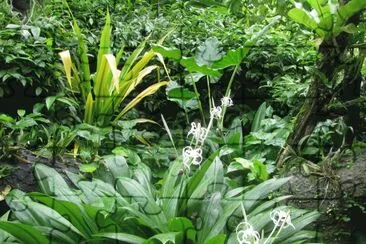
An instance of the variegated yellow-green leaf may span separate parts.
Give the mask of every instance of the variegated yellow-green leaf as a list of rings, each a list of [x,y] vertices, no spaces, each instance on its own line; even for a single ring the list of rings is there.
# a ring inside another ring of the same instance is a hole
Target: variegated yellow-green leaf
[[[91,124],[93,119],[93,100],[92,95],[90,92],[87,97],[87,100],[85,105],[84,120],[87,123]]]
[[[71,56],[69,50],[65,50],[67,51],[60,52],[59,55],[61,58],[65,72],[67,80],[70,86],[71,89],[72,87],[71,70],[72,65]]]
[[[167,85],[170,83],[165,81],[164,81],[152,85],[147,88],[135,97],[132,101],[127,104],[124,108],[117,116],[114,120],[114,122],[116,121],[122,116],[135,106],[144,98],[147,96],[154,94],[161,86]]]

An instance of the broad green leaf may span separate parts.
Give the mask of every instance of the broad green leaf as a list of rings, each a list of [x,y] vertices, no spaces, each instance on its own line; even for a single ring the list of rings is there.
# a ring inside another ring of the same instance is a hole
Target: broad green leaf
[[[93,162],[93,163],[80,164],[79,169],[81,172],[88,173],[92,173],[96,171],[99,165],[97,163]]]
[[[277,240],[280,244],[281,241],[296,235],[296,232],[298,232],[311,223],[315,221],[320,217],[320,213],[316,211],[311,211],[313,212],[308,212],[301,215],[295,218],[292,218],[292,223],[295,227],[295,230],[290,227],[285,229],[283,229],[279,235]],[[292,212],[289,213],[293,216],[295,214]],[[295,212],[301,210],[295,210]]]
[[[29,225],[21,223],[9,222],[0,221],[0,228],[5,231],[9,233],[23,243],[31,243],[44,244],[48,244],[49,242],[43,234],[32,226],[33,225]]]
[[[247,211],[251,211],[253,207],[255,207],[259,202],[265,200],[268,195],[269,194],[278,189],[289,181],[290,177],[286,177],[288,178],[275,179],[271,179],[264,182],[256,186],[255,187],[244,194],[244,206]]]
[[[53,209],[36,202],[31,201],[29,197],[22,195],[21,191],[13,190],[8,196],[6,200],[8,205],[12,210],[15,217],[21,222],[25,224],[33,225],[38,226],[44,226],[58,229],[66,233],[70,236],[76,239],[81,237],[86,238],[86,236],[82,233],[74,226],[63,216]]]
[[[212,68],[219,69],[223,69],[232,66],[239,65],[247,55],[249,52],[250,48],[248,48],[240,47],[239,49],[233,50],[228,51],[228,52],[223,58],[216,62],[212,65]]]
[[[96,177],[102,180],[111,184],[112,185],[114,185],[116,180],[120,177],[129,177],[129,168],[127,163],[124,157],[120,156],[111,155],[109,156],[105,156],[103,157],[103,161],[100,165],[95,173],[95,177]]]
[[[154,219],[157,227],[163,230],[167,230],[167,220],[162,211],[160,207],[155,201],[154,196],[151,195],[150,192],[141,185],[135,180],[128,178],[122,177],[118,179],[116,186],[120,192],[125,191],[129,197],[139,204],[142,209],[142,213],[149,216],[149,218]]]
[[[63,216],[67,216],[67,219],[81,232],[86,236],[90,237],[97,232],[98,228],[94,222],[94,220],[90,218],[82,207],[82,205],[78,205],[72,202],[66,201],[62,201],[55,198],[52,198],[44,194],[38,193],[29,193],[28,196],[35,199],[53,209]]]
[[[41,191],[49,195],[54,196],[62,200],[68,201],[76,203],[80,203],[81,201],[76,195],[69,187],[61,175],[54,169],[42,164],[36,164],[34,167],[34,175],[38,182]]]
[[[289,17],[299,24],[302,24],[308,28],[312,30],[315,30],[318,26],[318,25],[303,9],[293,8],[288,13]]]
[[[296,243],[300,241],[303,241],[299,243],[306,243],[306,241],[313,239],[317,236],[317,232],[316,231],[312,231],[302,230],[298,232],[297,232],[287,239],[286,239],[282,241],[281,240],[281,244],[291,244]]]
[[[267,106],[265,101],[264,103],[262,103],[255,114],[255,116],[253,120],[251,128],[251,132],[255,132],[259,130],[261,126],[262,122],[266,115]]]
[[[211,38],[206,39],[206,41],[198,47],[197,52],[195,56],[195,59],[198,65],[198,66],[202,66],[207,65],[205,66],[209,67],[216,61],[220,60],[222,56],[220,45],[218,39],[214,37],[209,37]]]
[[[155,44],[156,45],[152,45],[152,50],[156,52],[161,54],[162,55],[167,58],[172,59],[176,61],[179,61],[182,57],[181,51],[180,49],[172,48],[168,48],[161,45]]]
[[[125,233],[99,233],[94,235],[94,237],[100,238],[104,238],[109,239],[120,241],[124,243],[139,244],[143,243],[146,239],[142,238],[138,236]]]
[[[178,232],[167,232],[169,233],[165,233],[157,234],[153,236],[143,243],[146,244],[155,244],[157,240],[158,242],[159,243],[163,244],[178,243],[182,243],[182,233]]]
[[[193,242],[195,242],[197,233],[196,229],[190,220],[184,217],[175,217],[170,220],[168,224],[169,226],[169,231],[174,232],[179,232],[184,233],[185,237],[189,240]]]
[[[205,65],[203,66],[199,66],[196,62],[196,60],[192,57],[186,58],[188,57],[183,57],[180,62],[180,64],[186,68],[188,72],[194,73],[197,72],[207,75],[217,77],[219,77],[221,74],[218,70],[210,68]]]
[[[204,244],[224,244],[226,239],[226,235],[224,234],[220,234],[216,236],[205,241]]]

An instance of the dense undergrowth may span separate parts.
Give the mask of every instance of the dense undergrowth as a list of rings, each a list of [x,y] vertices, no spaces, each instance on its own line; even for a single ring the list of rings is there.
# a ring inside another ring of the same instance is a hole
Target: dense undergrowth
[[[337,178],[333,174],[342,155],[357,156],[357,152],[365,146],[365,71],[365,2],[360,0],[344,2],[312,0],[298,2],[260,0],[198,1],[87,0],[21,1],[0,2],[0,162],[15,162],[1,167],[1,178],[11,177],[17,167],[16,162],[32,164],[32,170],[39,187],[32,192],[25,192],[15,186],[5,185],[1,195],[10,209],[0,219],[0,238],[3,243],[246,243],[305,243],[321,240],[322,233],[315,231],[314,224],[321,214],[315,209],[302,209],[285,204],[292,196],[281,193],[282,187],[288,184],[292,177],[284,177],[293,168],[300,168],[307,175],[319,175],[330,182]],[[40,159],[53,162],[47,165],[23,157],[25,151]],[[62,166],[71,161],[76,172],[69,172]]]

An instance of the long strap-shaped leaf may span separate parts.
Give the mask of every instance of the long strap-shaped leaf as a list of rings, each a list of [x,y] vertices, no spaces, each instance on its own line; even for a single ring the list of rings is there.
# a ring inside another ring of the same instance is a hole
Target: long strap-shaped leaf
[[[154,94],[159,88],[165,85],[167,85],[170,83],[165,81],[164,81],[152,85],[147,88],[135,97],[132,101],[127,104],[124,108],[116,117],[113,122],[115,122],[121,117],[125,114],[131,109],[138,104],[141,100],[147,96]]]

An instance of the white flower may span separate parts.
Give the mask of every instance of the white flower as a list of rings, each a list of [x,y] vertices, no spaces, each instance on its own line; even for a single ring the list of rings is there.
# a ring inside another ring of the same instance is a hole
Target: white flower
[[[303,6],[301,2],[295,2],[294,4],[296,8],[301,9],[303,8]]]
[[[188,146],[183,148],[183,163],[185,167],[189,168],[191,164],[195,165],[199,165],[202,161],[202,149],[200,148],[193,149],[192,147]]]
[[[337,11],[339,7],[339,5],[340,4],[329,1],[328,3],[329,5],[331,14],[335,14]]]
[[[286,212],[282,210],[274,210],[270,213],[270,217],[275,225],[276,226],[282,226],[282,228],[286,228],[289,226],[293,227],[295,230],[295,228],[291,221],[291,217],[288,210],[287,212]]]
[[[221,106],[216,106],[218,107],[213,107],[210,112],[210,116],[213,118],[219,119],[220,117],[221,119],[222,114],[222,110]]]
[[[316,10],[314,8],[310,13],[310,15],[314,20],[317,24],[318,23],[320,22],[320,19]]]
[[[239,244],[258,244],[259,242],[260,236],[258,232],[254,230],[252,226],[247,222],[241,222],[236,228],[236,237]]]
[[[224,96],[221,100],[221,106],[224,107],[222,106],[228,107],[233,106],[233,102],[231,98],[229,97]]]
[[[207,130],[206,128],[200,126],[202,125],[199,123],[192,122],[191,124],[191,128],[187,135],[187,138],[189,135],[193,135],[193,136],[196,140],[197,141],[203,143]]]

